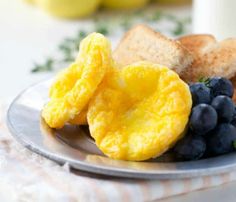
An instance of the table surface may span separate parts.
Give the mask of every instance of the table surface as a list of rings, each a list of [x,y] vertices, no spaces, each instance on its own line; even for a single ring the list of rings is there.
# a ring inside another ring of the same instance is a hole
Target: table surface
[[[0,0],[0,23],[2,27],[0,34],[0,59],[1,63],[0,70],[0,99],[9,99],[10,100],[22,90],[31,84],[44,79],[51,77],[53,73],[44,73],[34,74],[30,73],[30,68],[31,70],[34,61],[40,61],[47,56],[54,52],[56,46],[64,37],[72,35],[77,30],[79,26],[85,23],[80,21],[71,21],[55,19],[47,15],[40,10],[29,5],[23,3],[19,0]],[[161,200],[167,202],[200,201],[205,200],[219,202],[223,200],[227,202],[235,201],[236,194],[233,188],[236,186],[236,182],[233,182],[226,185],[206,190],[199,191],[163,200]]]

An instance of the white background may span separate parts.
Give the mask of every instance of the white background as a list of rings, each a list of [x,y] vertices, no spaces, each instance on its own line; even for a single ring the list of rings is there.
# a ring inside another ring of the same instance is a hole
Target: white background
[[[72,35],[83,23],[74,21],[61,20],[53,18],[47,15],[39,9],[33,6],[25,4],[20,0],[0,0],[0,78],[0,99],[7,99],[14,96],[30,84],[42,79],[50,76],[50,74],[41,73],[39,74],[34,74],[30,73],[30,69],[32,69],[34,61],[42,61],[45,57],[50,55],[54,52],[58,44],[64,37]]]

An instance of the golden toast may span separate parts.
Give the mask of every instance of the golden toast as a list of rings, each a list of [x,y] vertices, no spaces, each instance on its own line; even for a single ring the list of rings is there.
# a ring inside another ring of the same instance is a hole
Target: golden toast
[[[115,50],[113,55],[116,62],[122,66],[124,66],[141,60],[145,60],[167,66],[171,69],[175,71],[180,74],[182,72],[189,66],[192,64],[193,58],[189,51],[181,45],[178,41],[172,40],[155,31],[149,27],[144,25],[137,25],[125,34],[118,46]]]
[[[192,65],[187,68],[184,74],[181,75],[183,79],[189,82],[193,82],[198,80],[202,77],[221,76],[229,79],[233,78],[236,74],[236,39],[227,39],[220,42],[217,42],[213,35],[188,35],[178,39],[179,42],[184,46],[193,54],[194,58]]]

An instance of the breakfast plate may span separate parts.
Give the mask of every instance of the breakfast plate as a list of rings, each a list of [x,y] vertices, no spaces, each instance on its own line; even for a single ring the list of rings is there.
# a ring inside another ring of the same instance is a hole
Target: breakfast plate
[[[33,152],[52,160],[62,165],[67,163],[72,168],[93,173],[110,176],[147,179],[171,179],[191,177],[196,177],[206,175],[211,175],[230,171],[236,167],[236,153],[232,153],[211,158],[193,161],[177,162],[173,159],[171,151],[158,158],[147,161],[139,162],[131,162],[111,159],[103,155],[101,151],[97,147],[89,133],[87,126],[73,126],[69,124],[58,130],[49,128],[41,117],[41,111],[44,105],[48,100],[48,90],[53,80],[46,80],[30,87],[18,95],[12,103],[9,109],[7,118],[8,126],[14,138],[24,146]]]

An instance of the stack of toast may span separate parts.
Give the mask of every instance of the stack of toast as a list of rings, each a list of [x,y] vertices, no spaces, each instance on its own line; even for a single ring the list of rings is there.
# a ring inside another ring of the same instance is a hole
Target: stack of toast
[[[180,74],[193,62],[193,58],[190,52],[178,42],[172,40],[144,25],[137,25],[125,34],[121,41],[115,50],[113,55],[115,60],[122,66],[124,66],[141,60],[145,60],[160,64],[165,65]]]
[[[214,36],[205,34],[189,35],[184,36],[176,40],[170,39],[145,25],[137,25],[125,34],[121,41],[118,45],[114,52],[114,58],[119,65],[123,66],[142,60],[146,60],[168,66],[171,69],[177,72],[184,81],[189,82],[195,82],[204,77],[204,78],[216,76],[224,77],[231,80],[236,88],[236,39],[230,38],[217,43],[217,41]]]

